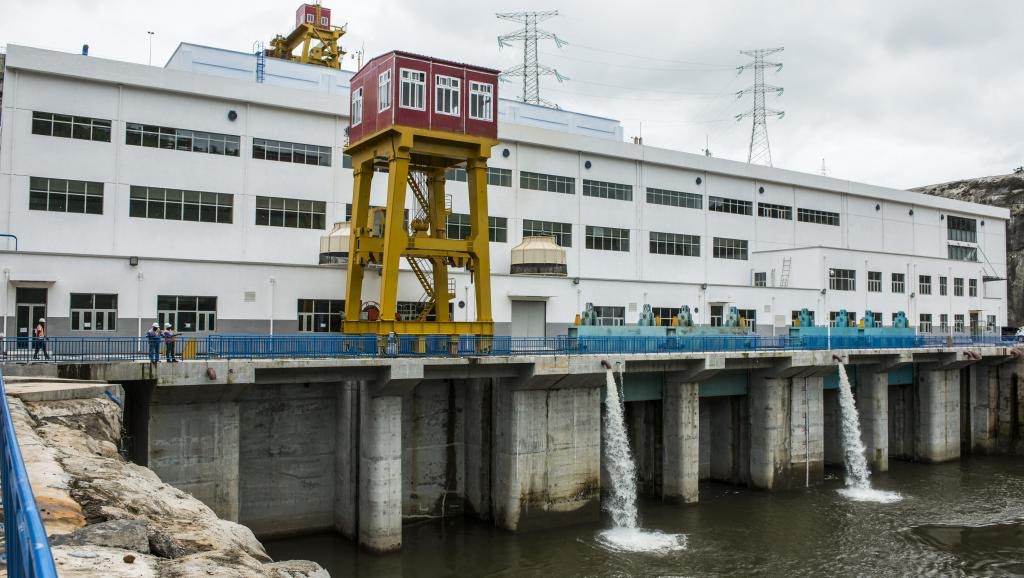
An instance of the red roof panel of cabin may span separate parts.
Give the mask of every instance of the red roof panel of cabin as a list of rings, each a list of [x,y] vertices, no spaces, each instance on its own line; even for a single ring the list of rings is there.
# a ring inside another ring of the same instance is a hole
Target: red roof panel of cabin
[[[399,125],[496,139],[497,133],[498,70],[399,51],[394,51],[372,58],[352,78],[351,85],[349,142],[354,143],[390,126]],[[360,119],[354,118],[361,113]]]

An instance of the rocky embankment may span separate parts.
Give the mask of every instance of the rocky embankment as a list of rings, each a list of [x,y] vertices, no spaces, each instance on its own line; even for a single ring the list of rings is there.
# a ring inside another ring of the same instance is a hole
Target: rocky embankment
[[[1006,233],[1007,237],[1008,311],[1009,325],[1014,326],[1024,325],[1024,173],[968,179],[922,187],[911,190],[943,197],[1007,208],[1012,212]]]
[[[104,391],[118,395],[120,387],[100,384],[34,383],[8,379],[8,400],[20,445],[61,576],[148,577],[192,577],[196,576],[293,578],[329,576],[323,568],[311,561],[273,562],[250,530],[245,526],[219,519],[213,511],[195,498],[161,481],[153,471],[124,460],[117,449],[121,438],[122,410]]]

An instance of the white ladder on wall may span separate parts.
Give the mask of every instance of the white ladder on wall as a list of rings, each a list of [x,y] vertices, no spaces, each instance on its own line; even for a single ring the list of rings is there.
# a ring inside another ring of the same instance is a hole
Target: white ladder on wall
[[[780,287],[788,287],[791,267],[791,257],[785,257],[783,261],[782,270],[780,278]]]

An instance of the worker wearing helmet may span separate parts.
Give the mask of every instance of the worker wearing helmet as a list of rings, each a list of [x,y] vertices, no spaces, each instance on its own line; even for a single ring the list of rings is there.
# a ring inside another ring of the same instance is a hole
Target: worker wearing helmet
[[[177,362],[175,355],[175,337],[180,334],[174,334],[171,323],[165,323],[162,334],[165,344],[167,362]]]
[[[49,355],[45,345],[46,343],[46,339],[45,326],[46,322],[45,318],[40,318],[36,326],[33,331],[32,344],[33,342],[33,360],[38,359],[39,350],[42,350],[45,359],[49,361]]]
[[[156,364],[160,362],[160,346],[162,337],[158,323],[153,323],[151,329],[145,334],[148,341],[149,349],[149,358],[151,363]]]

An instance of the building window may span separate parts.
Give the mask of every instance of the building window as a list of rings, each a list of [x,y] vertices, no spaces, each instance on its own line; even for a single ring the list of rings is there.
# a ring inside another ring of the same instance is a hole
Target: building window
[[[72,331],[115,331],[117,322],[117,302],[118,296],[114,294],[100,294],[70,293],[70,322]]]
[[[441,114],[456,116],[460,115],[459,103],[460,101],[460,79],[453,77],[439,75],[435,75],[435,112]]]
[[[309,229],[324,229],[326,217],[326,202],[319,201],[257,196],[255,225]]]
[[[468,174],[465,168],[459,167],[445,169],[445,179],[449,181],[468,182]]]
[[[462,240],[469,239],[471,232],[470,215],[457,213],[448,214],[446,226],[446,235],[448,239]]]
[[[485,83],[470,81],[470,118],[489,122],[493,120],[493,85]]]
[[[520,171],[520,188],[525,189],[560,193],[567,194],[575,194],[575,179],[571,177],[567,177],[535,173],[524,171]]]
[[[947,226],[947,238],[951,241],[973,243],[977,243],[977,220],[954,216],[947,216],[946,220]]]
[[[103,183],[38,177],[30,177],[29,198],[29,209],[34,210],[89,214],[103,214]]]
[[[353,91],[352,94],[351,126],[357,126],[362,122],[363,116],[363,88],[361,87]]]
[[[216,327],[216,320],[217,298],[210,296],[180,296],[158,295],[157,299],[158,321],[161,328],[166,323],[170,323],[176,332],[214,331]]]
[[[752,202],[748,201],[714,196],[709,196],[709,211],[720,212],[743,215],[752,215]]]
[[[977,255],[977,248],[968,246],[958,245],[948,245],[948,259],[962,261],[975,262],[978,260]]]
[[[306,13],[306,22],[310,24],[314,24],[314,15],[310,13]]]
[[[602,326],[620,326],[624,325],[625,308],[612,306],[594,306],[594,310],[597,318],[597,325]]]
[[[389,69],[381,73],[378,78],[378,112],[381,112],[391,107],[391,87],[392,71]]]
[[[714,237],[713,240],[713,257],[723,259],[748,260],[748,240],[721,238]]]
[[[996,315],[987,315],[987,321],[986,326],[988,331],[992,332],[996,330]]]
[[[329,21],[327,16],[321,16],[320,21],[320,25],[324,27],[328,26]]]
[[[676,307],[652,307],[652,313],[655,318],[659,320],[660,325],[665,326],[671,326],[674,320],[680,312],[680,308]]]
[[[839,312],[837,311],[831,311],[829,315],[829,326],[832,327],[844,327],[836,324],[836,320],[838,316]],[[849,324],[847,327],[857,327],[856,317],[856,313],[847,311],[847,320]]]
[[[940,332],[945,333],[949,333],[949,325],[948,314],[940,314]]]
[[[933,328],[932,325],[932,315],[923,313],[918,317],[920,317],[919,324],[919,331],[922,333],[931,333]]]
[[[298,328],[299,332],[331,332],[336,333],[341,332],[344,315],[344,300],[314,299],[297,299]]]
[[[954,314],[954,331],[961,334],[964,330],[964,323],[965,319],[963,314]]]
[[[586,196],[611,199],[619,200],[632,201],[632,193],[633,189],[631,185],[599,181],[584,179],[582,195]]]
[[[797,213],[797,217],[798,221],[816,224],[820,224],[834,226],[840,226],[840,215],[838,213],[808,209],[798,208]]]
[[[830,281],[830,289],[838,291],[856,291],[856,271],[847,269],[830,269],[829,273]]]
[[[330,147],[315,145],[254,138],[252,155],[254,159],[258,159],[319,166],[330,166],[332,153]],[[349,168],[351,168],[351,159],[349,159]]]
[[[647,197],[647,203],[696,209],[703,209],[702,195],[698,194],[649,187],[646,189]]]
[[[649,249],[651,254],[657,254],[696,257],[700,257],[700,246],[701,240],[700,236],[693,235],[659,232],[650,231],[650,245]]]
[[[799,320],[801,311],[793,310],[791,313],[791,324],[795,326]],[[814,324],[815,312],[809,310],[808,314],[810,318],[811,326]]]
[[[882,273],[878,271],[868,271],[868,292],[882,292]]]
[[[536,236],[554,236],[556,242],[559,246],[568,248],[572,246],[572,225],[568,223],[551,222],[523,219],[523,237]]]
[[[426,72],[406,69],[400,69],[401,83],[401,98],[400,107],[420,110],[425,110],[425,96]]]
[[[959,297],[964,296],[964,282],[963,278],[954,278],[953,282],[954,292],[954,296]]]
[[[932,281],[930,275],[919,275],[919,293],[922,295],[932,295]]]
[[[489,228],[489,241],[503,243],[507,242],[507,217],[488,216]]]
[[[512,187],[512,171],[508,169],[488,167],[487,175],[488,185],[507,187]]]
[[[767,272],[754,272],[754,287],[767,287]]]
[[[873,312],[874,318],[874,327],[882,327],[884,320],[884,313],[877,311]]]
[[[764,203],[758,203],[758,216],[768,218],[788,220],[792,220],[792,207],[783,205]]]
[[[592,226],[586,226],[585,231],[585,247],[589,249],[627,252],[629,251],[629,230],[619,228]]]
[[[948,278],[945,276],[939,276],[939,295],[944,296],[948,295],[948,282],[947,284]]]
[[[891,277],[891,287],[893,293],[905,293],[905,273],[893,273]]]
[[[133,123],[126,123],[126,144],[130,145],[171,150],[186,151],[238,157],[240,153],[240,137],[235,135],[163,127]]]
[[[757,322],[757,309],[738,309],[737,312],[740,318],[745,325],[752,333],[756,332]]]
[[[971,277],[968,281],[968,297],[978,297],[978,286],[977,279]]]
[[[231,194],[170,189],[154,187],[131,186],[129,213],[131,217],[216,223],[233,223],[233,198]]]
[[[111,142],[111,120],[65,115],[34,111],[32,119],[32,134],[104,142]]]

